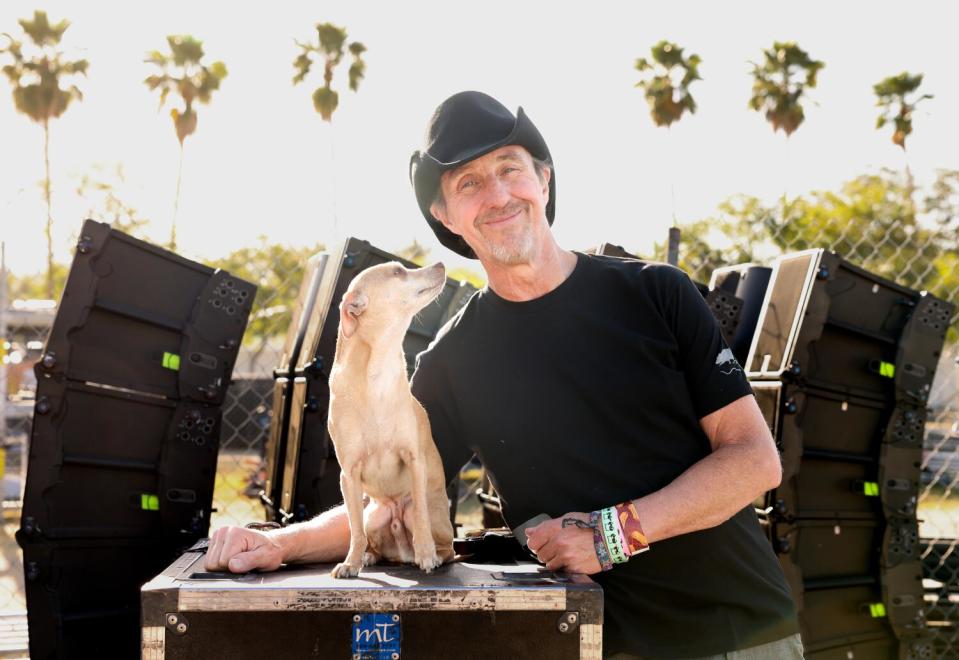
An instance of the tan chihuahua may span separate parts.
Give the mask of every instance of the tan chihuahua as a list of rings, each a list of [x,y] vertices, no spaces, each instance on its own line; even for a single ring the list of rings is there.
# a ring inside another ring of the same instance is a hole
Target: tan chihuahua
[[[452,542],[453,535],[442,463],[432,437],[426,409],[411,395],[402,346],[403,339],[414,315],[437,297],[445,284],[445,269],[441,263],[412,271],[393,261],[367,269],[354,279],[342,299],[335,357],[330,376],[329,432],[341,467],[340,484],[349,519],[351,538],[347,557],[331,571],[334,578],[356,577],[363,565],[371,565],[382,559],[414,563],[427,573],[453,557]],[[373,501],[364,511],[364,493]]]

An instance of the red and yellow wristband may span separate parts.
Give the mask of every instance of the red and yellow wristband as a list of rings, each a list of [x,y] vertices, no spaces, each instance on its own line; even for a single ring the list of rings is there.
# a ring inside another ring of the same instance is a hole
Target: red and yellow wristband
[[[642,529],[638,513],[635,506],[631,500],[615,506],[617,520],[619,523],[626,545],[627,553],[630,556],[649,550],[649,544],[646,536]]]
[[[631,501],[590,513],[590,523],[594,530],[594,545],[602,570],[610,570],[614,564],[626,562],[632,556],[648,550],[649,544],[641,526],[638,513],[633,503]]]

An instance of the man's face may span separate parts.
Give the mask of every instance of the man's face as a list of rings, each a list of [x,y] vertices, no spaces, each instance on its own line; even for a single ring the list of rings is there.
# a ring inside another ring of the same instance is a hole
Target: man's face
[[[456,169],[443,174],[440,185],[445,203],[431,206],[432,213],[452,232],[462,237],[482,261],[492,261],[506,266],[528,262],[540,240],[547,235],[549,230],[545,209],[549,196],[549,168],[544,169],[542,179],[537,175],[531,155],[521,146],[510,145],[495,150]]]

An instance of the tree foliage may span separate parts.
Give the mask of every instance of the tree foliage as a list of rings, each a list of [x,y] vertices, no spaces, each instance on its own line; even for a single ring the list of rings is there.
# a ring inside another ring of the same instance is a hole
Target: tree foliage
[[[907,71],[894,76],[887,77],[872,87],[877,97],[877,106],[881,108],[881,113],[877,119],[876,128],[880,129],[890,122],[894,123],[894,130],[891,141],[905,151],[906,147],[905,143],[907,138],[912,132],[912,114],[917,104],[924,100],[934,98],[929,94],[923,94],[911,101],[907,100],[907,96],[916,92],[922,82],[923,74],[910,75]]]
[[[202,42],[189,35],[169,35],[167,39],[170,52],[166,53],[156,50],[149,53],[145,61],[160,68],[160,73],[149,76],[143,81],[151,91],[160,90],[160,108],[162,108],[171,92],[175,92],[182,102],[182,107],[171,108],[171,115],[178,140],[182,144],[187,137],[195,132],[197,125],[197,113],[195,103],[209,104],[214,93],[228,74],[225,64],[221,61],[216,61],[208,66],[202,63],[204,53]]]
[[[202,61],[205,55],[202,42],[189,35],[171,35],[167,37],[170,53],[155,50],[147,54],[146,62],[159,67],[161,73],[148,76],[143,82],[151,91],[160,90],[159,108],[163,107],[170,93],[175,92],[182,102],[182,107],[173,107],[170,112],[179,144],[180,152],[170,240],[167,247],[174,252],[177,248],[176,226],[181,184],[184,140],[196,131],[198,119],[195,103],[209,104],[214,93],[228,74],[225,64],[217,60],[207,67]]]
[[[909,287],[928,290],[947,300],[959,301],[959,170],[940,170],[935,180],[923,196],[904,173],[883,169],[877,173],[864,175],[847,182],[837,191],[816,191],[790,201],[783,216],[777,206],[769,206],[753,196],[740,196],[729,199],[720,206],[718,215],[683,227],[680,265],[699,280],[706,280],[716,266],[748,262],[765,262],[778,254],[820,247],[830,249],[870,271]],[[917,205],[912,195],[921,196]]]
[[[24,33],[30,40],[28,44],[5,33],[9,43],[5,48],[0,48],[0,53],[8,53],[10,62],[2,70],[13,87],[13,97],[16,109],[39,124],[45,124],[50,120],[61,116],[74,100],[82,100],[82,92],[74,83],[65,88],[60,83],[77,74],[86,75],[89,63],[83,59],[69,61],[59,47],[61,39],[70,24],[66,19],[51,25],[45,12],[37,10],[32,20],[22,18],[18,21]]]
[[[69,264],[55,262],[51,271],[42,272],[19,275],[11,272],[7,272],[8,282],[8,300],[30,300],[37,299],[58,301],[62,293],[69,270]],[[52,296],[48,287],[48,272],[53,285]]]
[[[121,197],[121,189],[126,180],[122,165],[118,163],[111,167],[102,165],[94,166],[80,178],[75,193],[87,203],[86,217],[110,224],[112,228],[145,240],[150,240],[144,233],[150,221],[142,216],[138,210]]]
[[[408,260],[421,267],[425,265],[430,251],[430,249],[422,245],[414,239],[411,244],[396,251],[394,254],[399,257]]]
[[[225,270],[236,276],[256,284],[258,288],[253,305],[253,311],[244,338],[244,343],[262,346],[268,339],[285,336],[292,316],[307,260],[314,254],[325,249],[322,244],[302,247],[292,247],[268,242],[267,237],[261,236],[257,245],[236,250],[222,258],[206,261],[207,265]]]
[[[66,20],[51,24],[45,12],[36,10],[32,19],[22,19],[18,21],[27,40],[19,40],[5,33],[8,43],[6,47],[0,48],[0,54],[8,62],[1,68],[13,88],[13,98],[16,109],[44,128],[44,195],[47,212],[45,235],[47,243],[47,272],[45,297],[53,299],[56,295],[55,266],[53,255],[51,182],[49,159],[49,122],[63,114],[74,100],[82,100],[82,92],[74,83],[65,88],[60,84],[77,75],[86,75],[89,63],[84,59],[68,61],[60,47],[60,42],[70,23]]]
[[[301,51],[292,64],[296,72],[293,78],[294,86],[303,81],[309,73],[316,58],[323,60],[323,85],[315,90],[312,97],[315,109],[324,121],[330,122],[339,102],[339,95],[332,86],[334,72],[349,51],[351,62],[348,72],[348,83],[350,90],[356,92],[365,74],[365,62],[362,57],[367,48],[361,42],[352,42],[347,45],[348,36],[346,30],[331,23],[320,23],[316,25],[317,35],[317,42],[297,43]]]
[[[642,89],[649,105],[651,117],[656,125],[669,127],[672,123],[679,120],[685,112],[696,113],[696,103],[688,87],[695,81],[701,79],[697,71],[702,59],[697,55],[683,56],[683,48],[663,39],[652,47],[650,59],[638,58],[635,63],[635,69],[645,75],[635,86]]]
[[[774,42],[772,48],[763,51],[764,57],[762,64],[753,63],[753,73],[754,81],[749,106],[753,110],[765,113],[765,117],[773,127],[774,131],[783,130],[788,138],[804,121],[804,111],[801,100],[807,88],[816,88],[818,72],[824,67],[824,63],[813,59],[794,42]]]

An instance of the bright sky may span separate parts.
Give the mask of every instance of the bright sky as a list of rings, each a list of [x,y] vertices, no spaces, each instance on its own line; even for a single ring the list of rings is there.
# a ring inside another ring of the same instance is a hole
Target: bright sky
[[[909,162],[920,184],[938,168],[959,168],[959,82],[955,77],[957,8],[950,2],[677,3],[516,1],[452,2],[289,2],[266,4],[170,0],[160,3],[2,0],[0,32],[20,32],[16,20],[44,7],[52,20],[71,19],[63,44],[71,56],[90,60],[89,78],[78,80],[86,98],[53,123],[51,148],[56,252],[65,261],[87,207],[74,193],[80,176],[96,164],[123,163],[128,181],[121,196],[152,221],[151,235],[165,242],[172,215],[178,148],[168,109],[157,113],[157,97],[141,83],[152,69],[142,61],[147,50],[166,48],[165,35],[189,33],[203,40],[209,60],[223,59],[231,72],[210,106],[200,107],[198,130],[186,143],[178,235],[184,255],[214,257],[255,242],[257,235],[288,244],[335,243],[352,234],[392,251],[418,240],[450,266],[466,263],[440,246],[419,215],[407,177],[408,157],[420,144],[431,110],[449,94],[466,89],[486,90],[513,109],[521,104],[546,137],[556,164],[558,199],[555,232],[563,246],[582,249],[607,240],[639,251],[664,238],[674,211],[680,223],[709,215],[728,196],[742,192],[768,199],[836,186],[847,179],[882,166],[901,168],[906,161],[886,130],[876,131],[873,83],[904,70],[925,73],[923,89],[936,96],[919,107],[909,143]],[[42,128],[15,112],[6,79],[0,80],[0,240],[6,241],[8,267],[19,273],[44,268]],[[789,143],[746,106],[751,87],[750,66],[774,40],[793,40],[826,65],[806,107],[806,121]],[[316,69],[305,85],[291,86],[296,40],[315,38],[315,23],[334,21],[367,46],[367,77],[355,95],[339,80],[341,102],[331,130],[312,109],[311,92],[323,82]],[[669,131],[654,126],[636,81],[633,61],[663,37],[702,57],[701,80],[692,87],[700,109]],[[335,195],[332,181],[331,140],[335,157]]]

